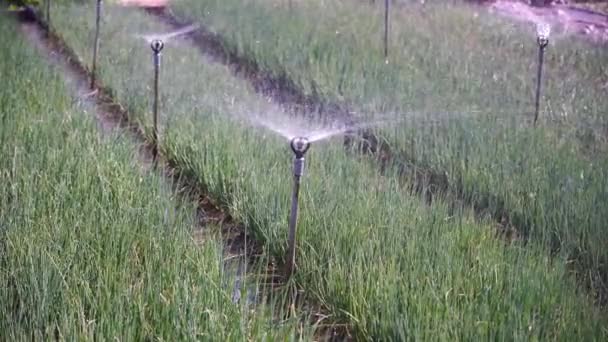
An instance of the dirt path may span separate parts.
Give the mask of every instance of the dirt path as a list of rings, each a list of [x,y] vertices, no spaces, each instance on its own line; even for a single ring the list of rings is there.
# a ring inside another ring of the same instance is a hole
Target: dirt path
[[[112,111],[105,109],[98,105],[95,96],[97,93],[89,89],[87,80],[70,67],[59,51],[55,50],[45,38],[43,31],[41,31],[35,22],[20,22],[20,28],[23,33],[30,43],[34,45],[41,54],[48,56],[50,63],[59,68],[68,87],[75,95],[73,101],[77,103],[79,107],[83,108],[86,112],[94,115],[100,133],[104,136],[110,135],[118,131],[120,124],[120,118],[113,115]],[[147,158],[143,157],[142,162],[146,161]]]

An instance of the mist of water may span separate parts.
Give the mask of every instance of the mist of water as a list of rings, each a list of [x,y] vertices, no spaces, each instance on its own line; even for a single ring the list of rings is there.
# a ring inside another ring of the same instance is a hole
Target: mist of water
[[[551,31],[551,25],[545,22],[537,22],[536,25],[536,29],[537,35],[539,38],[548,39],[550,35]]]
[[[306,119],[298,117],[288,117],[277,115],[263,115],[253,114],[248,117],[248,123],[253,126],[267,129],[279,135],[288,140],[298,137],[302,137],[311,142],[316,142],[328,139],[338,135],[348,134],[351,131],[370,127],[379,126],[385,123],[398,121],[398,118],[369,120],[364,122],[352,123],[348,123],[337,121],[325,123],[321,120]]]
[[[329,139],[339,135],[345,135],[356,134],[356,131],[363,129],[380,127],[387,125],[396,124],[406,120],[414,122],[418,119],[426,124],[429,124],[449,118],[459,118],[470,117],[473,112],[467,113],[435,113],[413,112],[401,112],[403,113],[376,115],[372,118],[353,119],[351,122],[337,121],[326,123],[320,120],[306,119],[298,117],[286,117],[283,115],[268,115],[250,114],[246,120],[251,126],[267,129],[281,136],[289,141],[297,137],[302,137],[311,142],[317,142]]]
[[[168,41],[195,31],[199,29],[200,25],[196,24],[192,24],[171,32],[163,33],[138,34],[135,35],[135,37],[142,39],[149,43],[153,42],[155,40],[160,40],[166,43]]]

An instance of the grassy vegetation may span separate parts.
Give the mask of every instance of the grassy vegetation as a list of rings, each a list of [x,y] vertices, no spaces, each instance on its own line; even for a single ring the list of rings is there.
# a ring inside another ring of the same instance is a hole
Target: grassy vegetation
[[[389,142],[398,159],[447,173],[452,192],[497,218],[504,217],[524,236],[540,242],[574,264],[580,278],[604,302],[608,296],[608,253],[605,231],[608,209],[604,204],[608,198],[608,160],[606,156],[606,120],[608,69],[604,62],[608,57],[605,46],[593,45],[555,33],[547,53],[541,127],[532,130],[533,92],[537,49],[533,27],[518,26],[485,12],[481,8],[452,3],[396,6],[391,13],[390,58],[385,62],[382,51],[382,5],[371,6],[365,1],[298,1],[291,12],[283,1],[181,0],[172,2],[171,8],[177,16],[200,22],[221,35],[228,52],[247,58],[264,72],[292,80],[300,91],[321,101],[344,102],[363,116],[394,113],[405,121],[377,132]]]
[[[208,240],[198,246],[190,236],[195,225],[195,207],[174,197],[170,186],[155,172],[144,171],[132,162],[135,153],[128,138],[117,134],[101,138],[97,132],[91,115],[74,106],[60,71],[53,68],[17,35],[18,25],[3,14],[0,18],[0,38],[4,47],[0,52],[0,72],[3,84],[0,94],[0,225],[0,340],[189,340],[198,339],[219,341],[310,338],[311,329],[291,320],[271,325],[271,309],[261,305],[253,312],[250,307],[232,303],[232,288],[222,285],[232,279],[222,271],[222,243],[210,233]]]
[[[374,165],[346,156],[340,144],[314,144],[308,156],[309,164],[302,191],[302,213],[299,232],[298,269],[294,282],[304,289],[306,297],[322,305],[333,323],[348,323],[357,338],[378,340],[429,339],[601,339],[606,337],[606,319],[569,277],[564,259],[547,257],[543,248],[532,243],[525,248],[516,243],[509,246],[495,238],[491,222],[475,221],[473,213],[463,210],[454,214],[442,200],[429,206],[401,191],[397,175],[378,176]],[[226,67],[208,62],[194,48],[178,41],[170,41],[163,52],[162,88],[163,98],[161,148],[164,155],[195,176],[203,186],[278,257],[285,253],[290,184],[290,152],[286,142],[271,133],[248,127],[243,119],[254,114],[283,115],[244,83],[234,78]],[[166,30],[154,19],[140,12],[108,7],[102,38],[100,78],[149,133],[151,122],[149,93],[152,76],[151,51],[147,43],[134,38],[132,34]],[[55,9],[54,28],[87,64],[90,59],[93,6],[68,5]]]

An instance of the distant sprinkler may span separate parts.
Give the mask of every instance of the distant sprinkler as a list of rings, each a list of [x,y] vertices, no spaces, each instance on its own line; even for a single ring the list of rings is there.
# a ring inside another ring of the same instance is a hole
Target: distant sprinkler
[[[548,46],[551,27],[545,23],[541,23],[537,25],[537,41],[539,49],[538,61],[537,78],[536,90],[535,103],[535,108],[534,125],[536,125],[538,118],[539,114],[541,91],[542,78],[542,74],[544,59],[544,55],[546,47]]]
[[[97,59],[99,47],[99,40],[100,26],[102,6],[102,0],[97,0],[96,5],[96,22],[94,42],[93,51],[93,56],[91,76],[91,82],[90,87],[93,91],[95,87],[96,77]]]
[[[304,156],[310,147],[311,143],[307,138],[301,137],[296,137],[291,140],[290,144],[291,148],[294,153],[294,162],[293,167],[294,181],[292,193],[291,211],[289,221],[288,252],[285,273],[287,278],[292,276],[295,266],[296,244],[296,236],[299,201],[299,190],[301,177],[303,176],[305,164],[305,160]]]
[[[199,25],[191,25],[169,33],[157,33],[144,35],[140,34],[136,34],[135,37],[143,39],[149,43],[153,52],[154,70],[154,93],[153,116],[153,136],[152,138],[153,148],[152,152],[153,156],[153,161],[156,163],[158,155],[158,136],[159,100],[159,77],[161,62],[161,53],[164,47],[165,43],[180,36],[190,33],[198,29]]]
[[[154,92],[153,115],[153,133],[152,142],[153,148],[152,152],[153,156],[153,160],[156,164],[158,155],[158,126],[159,104],[159,77],[161,61],[161,52],[164,48],[164,44],[162,40],[156,39],[151,42],[151,48],[153,52],[154,72]]]

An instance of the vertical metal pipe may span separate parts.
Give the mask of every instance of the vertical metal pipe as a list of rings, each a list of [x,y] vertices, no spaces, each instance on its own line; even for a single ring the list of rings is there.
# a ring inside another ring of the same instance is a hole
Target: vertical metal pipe
[[[158,124],[159,102],[159,83],[160,61],[160,52],[154,54],[154,87],[153,122],[153,159],[155,163],[157,161],[158,151]]]
[[[96,7],[96,23],[94,43],[93,52],[92,71],[90,87],[92,91],[95,87],[96,77],[97,59],[99,46],[100,20],[101,18],[102,4],[102,0],[97,0]]]
[[[388,58],[388,46],[389,26],[389,0],[385,0],[385,4],[384,23],[384,55],[385,59]]]
[[[50,14],[51,4],[51,0],[46,0],[46,10],[45,10],[47,30],[47,35],[50,35],[51,27],[51,18]]]
[[[544,61],[544,52],[547,45],[548,41],[539,38],[539,52],[538,56],[537,79],[536,87],[535,102],[535,108],[534,125],[536,125],[538,120],[540,105],[541,90],[542,82],[542,73]]]
[[[156,164],[158,156],[158,127],[159,105],[159,77],[161,62],[161,52],[165,44],[160,40],[155,40],[151,43],[151,47],[154,53],[153,55],[154,59],[154,86],[153,121],[152,144],[152,152],[153,162]]]
[[[304,166],[304,158],[296,158],[294,160],[294,179],[291,203],[291,209],[289,223],[288,250],[288,255],[286,265],[286,277],[289,278],[292,274],[295,266],[296,246],[296,240],[297,224],[299,205],[299,193],[301,176]],[[300,171],[298,175],[298,170]]]
[[[304,172],[305,162],[304,156],[310,145],[309,141],[305,138],[300,137],[298,138],[294,138],[291,142],[291,147],[295,155],[293,167],[294,179],[292,194],[290,218],[289,221],[288,244],[287,261],[286,259],[285,270],[286,278],[290,278],[293,273],[295,268],[296,250],[296,242],[297,224],[299,204],[299,198],[300,182]]]

